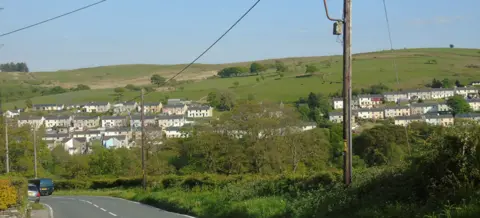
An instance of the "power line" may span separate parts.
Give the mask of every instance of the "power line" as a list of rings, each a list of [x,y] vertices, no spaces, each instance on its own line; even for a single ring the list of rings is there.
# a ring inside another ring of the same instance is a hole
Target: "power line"
[[[104,2],[108,0],[102,0],[97,2],[96,2],[69,12],[63,14],[46,20],[29,25],[12,31],[5,33],[1,34],[0,37],[3,37],[17,32],[31,28],[57,19],[83,10],[94,6]]]
[[[206,49],[190,63],[177,73],[175,74],[160,85],[161,86],[165,85],[165,84],[178,76],[184,72],[195,63],[212,48],[222,39],[248,15],[261,1],[262,0],[258,0],[231,25],[229,29],[228,29],[218,38]],[[139,95],[127,101],[127,102],[136,100],[137,99],[141,97],[141,95]],[[145,96],[155,91],[153,90],[154,91],[149,91],[144,94],[143,96]]]
[[[387,29],[389,38],[390,48],[390,49],[393,54],[394,48],[393,50],[393,45],[391,33],[390,24],[389,19],[388,12],[386,4],[386,0],[383,0],[384,11],[385,13],[385,17],[387,25]],[[394,57],[393,59],[393,65],[395,70],[396,76],[397,86],[399,83],[398,71],[396,61]]]

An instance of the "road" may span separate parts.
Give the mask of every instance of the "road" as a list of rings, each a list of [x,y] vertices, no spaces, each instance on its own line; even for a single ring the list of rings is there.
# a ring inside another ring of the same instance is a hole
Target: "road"
[[[163,210],[139,203],[117,198],[107,197],[79,196],[46,196],[41,198],[41,203],[45,204],[48,209],[50,214],[50,218],[192,218],[194,217],[168,212]]]

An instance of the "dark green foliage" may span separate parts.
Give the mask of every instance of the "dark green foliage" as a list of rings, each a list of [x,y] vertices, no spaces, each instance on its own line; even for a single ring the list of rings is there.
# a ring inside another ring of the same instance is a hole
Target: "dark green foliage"
[[[469,104],[464,98],[465,97],[458,95],[454,95],[456,96],[450,97],[447,101],[447,105],[451,108],[452,112],[454,115],[458,114],[462,114],[467,113],[472,111],[472,110]]]
[[[263,65],[259,63],[255,62],[250,65],[250,73],[258,74],[267,70],[267,68]]]
[[[151,84],[157,85],[158,87],[162,85],[166,82],[166,79],[163,77],[157,74],[155,74],[151,76],[150,81],[151,79]]]
[[[249,74],[250,73],[248,68],[244,67],[227,67],[229,68],[225,68],[218,72],[218,76],[223,77],[221,78],[237,77],[244,76],[248,76]]]
[[[288,67],[281,61],[277,60],[275,62],[275,68],[277,72],[284,72],[288,71]]]
[[[0,64],[0,70],[3,72],[29,72],[29,69],[26,63],[25,62],[21,62],[15,63],[11,62],[11,63]]]
[[[314,65],[308,65],[307,64],[305,73],[308,74],[312,74],[318,71],[318,68]]]
[[[130,91],[141,91],[141,87],[136,86],[132,84],[127,84],[124,88]]]

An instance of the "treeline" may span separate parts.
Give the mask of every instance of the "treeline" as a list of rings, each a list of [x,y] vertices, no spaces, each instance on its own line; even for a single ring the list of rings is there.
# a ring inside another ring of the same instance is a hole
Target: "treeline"
[[[426,87],[435,88],[454,88],[455,86],[458,87],[464,87],[465,85],[463,84],[458,80],[453,81],[447,78],[442,79],[444,80],[439,80],[435,78],[434,78],[431,83],[427,84],[426,83]]]
[[[1,72],[29,72],[29,69],[26,63],[24,62],[20,62],[16,63],[12,62],[10,63],[0,64],[0,68]]]
[[[91,88],[86,85],[80,84],[74,87],[68,89],[60,86],[49,87],[33,85],[23,84],[10,84],[4,83],[0,85],[0,99],[4,102],[9,102],[28,99],[41,96],[60,94],[73,91],[89,90]]]
[[[258,75],[261,73],[265,72],[270,69],[274,69],[278,73],[282,73],[288,71],[288,68],[282,61],[276,60],[274,64],[262,64],[257,62],[253,62],[249,67],[240,66],[232,67],[228,67],[221,70],[216,74],[221,78],[240,77]],[[312,70],[317,70],[313,66],[309,69]]]

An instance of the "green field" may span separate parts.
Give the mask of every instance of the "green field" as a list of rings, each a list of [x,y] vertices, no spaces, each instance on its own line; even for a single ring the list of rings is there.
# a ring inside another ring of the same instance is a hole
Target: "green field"
[[[342,72],[342,56],[329,56],[327,57],[306,57],[281,59],[289,68],[282,78],[270,71],[264,74],[264,80],[256,81],[258,76],[231,78],[204,79],[224,67],[231,66],[249,66],[250,62],[216,65],[194,65],[183,74],[180,80],[194,80],[190,83],[178,85],[176,91],[160,91],[152,93],[146,96],[146,101],[158,101],[166,95],[170,97],[179,97],[197,100],[204,98],[213,89],[229,90],[237,94],[237,98],[245,98],[250,94],[255,95],[257,99],[264,99],[288,102],[293,101],[312,92],[319,92],[328,93],[341,90]],[[465,49],[431,48],[429,49],[405,49],[392,52],[386,51],[366,53],[354,55],[352,78],[353,88],[360,88],[379,83],[383,83],[394,89],[422,88],[434,78],[441,79],[445,78],[458,79],[463,83],[480,80],[480,49]],[[72,86],[80,83],[90,85],[95,90],[73,92],[50,96],[37,97],[32,99],[33,103],[79,103],[91,101],[113,101],[112,91],[115,86],[120,87],[128,83],[137,84],[148,84],[150,75],[157,73],[167,77],[182,69],[184,65],[120,65],[112,66],[82,69],[68,71],[44,72],[30,74],[16,73],[16,77],[9,73],[1,73],[0,79],[7,80],[35,80],[39,83]],[[311,77],[303,78],[295,78],[296,75],[302,74],[307,64],[312,64],[318,66],[320,72]],[[24,106],[24,101],[9,102],[6,107],[20,107]],[[127,92],[122,100],[127,100],[140,94],[138,92]],[[395,60],[399,77],[399,84],[396,83],[396,72],[393,66]],[[273,64],[274,60],[258,61],[267,64]],[[239,86],[234,88],[233,83],[239,81]],[[426,64],[433,59],[437,64]]]

